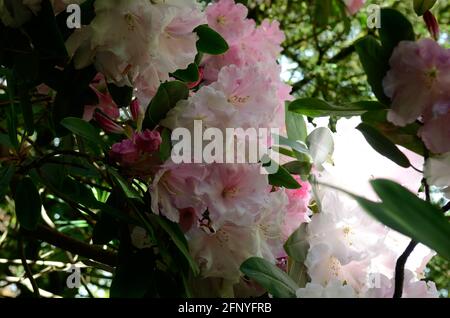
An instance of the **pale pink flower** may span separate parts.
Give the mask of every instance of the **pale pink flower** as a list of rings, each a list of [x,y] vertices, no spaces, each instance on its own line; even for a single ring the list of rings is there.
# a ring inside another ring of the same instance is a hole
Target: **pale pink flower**
[[[390,60],[391,69],[383,81],[383,84],[386,95],[392,99],[392,109],[389,111],[388,120],[401,127],[413,122],[423,114],[446,94],[450,85],[450,49],[445,49],[431,39],[422,39],[416,42],[403,41],[396,47]]]
[[[219,226],[227,221],[232,222],[238,225],[245,225],[254,224],[260,217],[263,210],[270,202],[269,196],[270,188],[268,181],[267,175],[261,174],[260,165],[254,164],[211,164],[207,166],[208,174],[204,181],[197,188],[197,193],[201,196],[207,207],[209,212],[209,216],[214,226]]]
[[[243,5],[239,3],[235,4],[234,0],[220,0],[207,7],[206,12],[208,23],[210,27],[222,35],[229,45],[233,45],[254,30],[255,24],[253,20],[247,19],[248,9]]]
[[[283,233],[286,240],[296,230],[304,223],[310,222],[310,218],[309,216],[311,212],[308,207],[311,199],[311,186],[308,182],[302,181],[299,176],[295,176],[295,178],[299,183],[302,187],[299,189],[285,189],[288,199],[288,204],[286,208],[286,214],[283,229]]]
[[[431,107],[426,110],[423,116],[424,126],[419,130],[419,134],[428,149],[435,153],[445,153],[450,151],[450,95],[447,96],[438,101]]]
[[[180,222],[180,211],[187,209],[193,209],[197,220],[201,220],[207,207],[199,195],[198,187],[204,182],[208,172],[205,166],[200,164],[175,164],[168,160],[156,174],[150,187],[150,192],[152,200],[152,213],[161,214],[176,223]]]

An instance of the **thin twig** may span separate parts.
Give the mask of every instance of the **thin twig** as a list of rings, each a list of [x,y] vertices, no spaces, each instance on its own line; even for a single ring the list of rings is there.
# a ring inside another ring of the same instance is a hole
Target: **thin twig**
[[[41,297],[40,293],[39,288],[34,278],[25,256],[25,251],[22,237],[20,237],[18,242],[20,251],[22,265],[23,265],[25,272],[26,275],[32,286],[33,292],[36,298],[40,298]]]

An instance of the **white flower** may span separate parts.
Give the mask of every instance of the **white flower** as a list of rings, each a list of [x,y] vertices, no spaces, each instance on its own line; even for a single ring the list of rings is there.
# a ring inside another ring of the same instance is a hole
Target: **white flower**
[[[444,195],[445,193],[448,199],[450,196],[450,152],[449,152],[442,155],[434,157],[429,158],[425,164],[424,170],[424,174],[429,184],[433,185],[437,187],[443,188]]]
[[[337,280],[333,280],[324,286],[319,284],[311,283],[306,284],[307,287],[298,289],[296,293],[297,298],[355,298],[356,294],[352,287],[341,282]]]

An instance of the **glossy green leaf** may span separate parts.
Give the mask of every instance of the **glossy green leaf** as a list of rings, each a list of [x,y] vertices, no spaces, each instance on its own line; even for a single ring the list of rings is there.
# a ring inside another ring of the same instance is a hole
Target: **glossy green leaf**
[[[289,238],[284,245],[284,248],[289,257],[295,261],[300,263],[304,263],[309,249],[309,243],[307,239],[307,230],[306,232],[307,224],[302,224]]]
[[[406,156],[398,147],[385,137],[373,127],[365,123],[361,123],[356,129],[360,131],[364,136],[367,141],[372,147],[375,150],[382,155],[391,160],[400,166],[406,168],[410,167],[411,165],[408,158]]]
[[[362,121],[367,124],[373,127],[379,132],[393,143],[404,147],[418,154],[423,156],[425,147],[422,141],[418,136],[418,132],[421,126],[417,123],[413,123],[402,127],[397,126],[387,121],[387,111],[372,111],[365,113],[362,117]]]
[[[413,5],[414,5],[414,9],[416,13],[418,16],[422,16],[426,11],[431,9],[435,4],[438,1],[436,0],[414,0]]]
[[[79,118],[68,117],[62,120],[61,124],[67,129],[73,133],[90,141],[97,144],[105,146],[105,143],[99,134],[99,131],[93,126],[89,123]]]
[[[450,260],[450,225],[448,220],[442,211],[431,204],[419,198],[408,190],[395,182],[389,180],[379,179],[371,182],[372,186],[382,201],[381,203],[373,202],[361,197],[354,195],[353,196],[366,211],[382,223],[399,232],[415,240],[424,244],[433,249],[442,256]]]
[[[283,271],[273,264],[262,258],[253,257],[245,261],[240,268],[244,274],[258,283],[268,291],[274,298],[296,298],[296,290],[299,288],[295,282]]]
[[[142,200],[142,199],[138,192],[134,189],[132,185],[131,185],[113,168],[108,167],[108,171],[111,176],[116,184],[116,185],[120,187],[127,198],[134,199]]]
[[[188,248],[188,244],[184,234],[179,227],[179,225],[174,223],[159,216],[153,214],[149,217],[160,226],[170,237],[179,250],[187,260],[194,275],[199,275],[199,269],[197,264],[191,255]]]
[[[15,207],[16,215],[21,226],[26,229],[31,231],[35,230],[41,218],[41,207],[42,207],[40,195],[36,187],[31,178],[26,177],[18,183],[14,197],[15,203]]]
[[[413,27],[411,23],[403,14],[396,10],[391,8],[383,8],[380,13],[381,19],[381,28],[379,29],[379,33],[384,52],[390,57],[394,49],[400,41],[415,41],[415,36]]]
[[[278,169],[276,173],[268,175],[269,184],[273,186],[283,187],[289,189],[297,189],[301,188],[300,184],[296,181],[294,177],[282,166],[278,166]]]
[[[144,128],[152,129],[158,125],[162,119],[164,119],[169,111],[181,100],[187,99],[189,95],[189,90],[186,84],[182,82],[178,81],[173,81],[161,84],[156,94],[153,98],[148,107],[147,114],[144,121]]]
[[[322,100],[315,98],[302,98],[294,101],[290,104],[289,109],[290,111],[310,117],[322,117],[335,116],[344,117],[355,116],[359,116],[365,113],[365,112],[373,110],[385,109],[388,107],[381,103],[374,101],[362,101],[340,106],[332,104]]]
[[[187,69],[183,70],[179,70],[174,73],[173,74],[174,77],[184,82],[189,83],[194,83],[198,81],[199,79],[199,71],[198,66],[194,63],[193,63],[189,65]]]
[[[288,139],[292,140],[305,142],[307,135],[307,129],[305,120],[303,116],[303,115],[294,112],[289,110],[287,105],[286,110],[286,126]]]
[[[373,36],[369,35],[360,40],[355,43],[355,48],[368,79],[370,85],[374,94],[381,103],[388,105],[390,104],[390,99],[385,94],[382,82],[389,68],[389,62],[390,53],[386,52],[381,45]]]
[[[198,34],[199,39],[197,43],[197,48],[199,52],[205,53],[213,55],[219,55],[225,53],[229,48],[228,44],[222,36],[207,25],[199,25],[194,31]]]

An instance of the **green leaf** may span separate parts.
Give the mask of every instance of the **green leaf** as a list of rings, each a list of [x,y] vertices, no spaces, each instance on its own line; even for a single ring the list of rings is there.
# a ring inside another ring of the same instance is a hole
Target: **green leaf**
[[[7,192],[9,187],[9,184],[11,180],[15,173],[16,168],[12,165],[7,165],[0,168],[0,200],[2,200],[4,196]]]
[[[179,250],[187,260],[194,275],[197,276],[199,273],[199,269],[197,264],[189,252],[187,240],[186,239],[178,224],[176,224],[157,215],[152,214],[148,216],[161,227],[170,237]]]
[[[240,268],[244,274],[258,283],[268,291],[274,298],[296,298],[296,290],[299,288],[293,280],[284,272],[276,266],[266,260],[261,258],[254,257],[245,261]]]
[[[418,132],[420,128],[420,124],[414,123],[408,125],[404,127],[398,127],[387,121],[387,111],[372,111],[367,113],[362,116],[363,122],[372,126],[387,138],[393,143],[404,147],[418,154],[423,156],[425,147],[423,143],[418,136]]]
[[[112,83],[108,83],[108,91],[116,104],[117,104],[118,107],[123,108],[127,107],[130,105],[133,95],[133,87],[128,86],[124,86],[120,87]]]
[[[374,128],[368,124],[362,123],[355,129],[360,131],[364,136],[367,141],[372,147],[375,150],[382,155],[391,160],[400,166],[408,169],[411,165],[408,158],[406,157],[404,153],[399,150],[390,140],[385,137]]]
[[[374,101],[362,101],[340,106],[331,104],[325,101],[315,98],[302,98],[294,101],[290,104],[289,109],[290,111],[310,117],[322,117],[335,116],[344,117],[355,116],[359,116],[365,113],[365,112],[373,110],[385,109],[388,107],[381,103]]]
[[[307,146],[304,142],[298,141],[294,141],[282,136],[274,135],[275,139],[278,139],[278,145],[287,146],[291,148],[293,150],[302,154],[309,155],[309,151]]]
[[[164,127],[161,134],[162,142],[160,146],[159,152],[159,156],[162,162],[164,162],[168,159],[170,158],[171,154],[172,147],[171,140],[171,133],[169,129],[165,128]]]
[[[389,105],[391,100],[385,95],[382,82],[389,68],[389,61],[390,53],[387,53],[380,44],[373,36],[369,35],[360,40],[355,43],[355,48],[364,69],[373,92],[379,101],[384,104]]]
[[[62,120],[61,122],[62,126],[63,126],[73,133],[101,146],[105,147],[105,143],[99,134],[99,131],[93,126],[89,123],[79,118],[70,117]]]
[[[288,106],[286,106],[286,126],[288,139],[292,140],[305,142],[307,135],[307,129],[304,117],[300,114],[290,111]]]
[[[189,83],[194,83],[198,81],[199,79],[199,70],[197,64],[193,63],[189,65],[187,69],[183,70],[179,70],[174,73],[173,74],[174,77],[184,82]]]
[[[414,9],[416,13],[418,16],[422,16],[425,12],[429,10],[434,6],[437,1],[438,0],[414,0],[413,5],[414,3]]]
[[[31,178],[26,177],[20,181],[17,186],[16,191],[14,198],[15,202],[15,207],[16,215],[21,226],[26,229],[31,231],[35,230],[41,218],[41,199],[38,191],[36,187]]]
[[[309,244],[307,238],[307,234],[306,230],[307,226],[306,224],[302,224],[299,229],[294,232],[285,243],[284,248],[289,257],[295,261],[300,263],[304,263],[306,259],[309,248]]]
[[[298,189],[302,187],[289,172],[282,166],[278,166],[278,171],[274,174],[269,174],[268,176],[269,184],[273,186],[284,187],[288,189]]]
[[[415,41],[415,36],[413,27],[409,20],[401,13],[394,9],[389,8],[381,9],[381,28],[379,29],[379,33],[383,49],[386,55],[390,57],[394,49],[400,41]]]
[[[229,47],[227,43],[223,37],[218,33],[205,24],[199,26],[194,30],[197,34],[199,38],[197,42],[197,48],[199,52],[205,53],[213,55],[219,55],[224,53],[228,51]]]
[[[19,145],[18,141],[17,132],[17,114],[14,105],[7,105],[6,110],[7,127],[9,139],[11,144],[17,149]]]
[[[174,81],[161,84],[156,94],[150,103],[147,111],[147,115],[144,121],[144,128],[152,129],[158,125],[162,119],[164,119],[169,111],[181,100],[187,99],[189,95],[189,90],[185,83],[178,81]]]
[[[382,201],[382,203],[376,203],[355,195],[352,195],[366,211],[378,220],[389,227],[415,240],[424,244],[433,249],[442,256],[450,260],[450,225],[448,220],[442,211],[426,201],[422,200],[405,188],[393,181],[382,179],[371,181],[371,183],[374,189]]]
[[[112,177],[116,185],[120,187],[127,198],[132,199],[138,199],[136,200],[142,201],[142,199],[138,192],[133,188],[133,186],[128,183],[114,168],[108,167],[107,169],[109,173]]]
[[[283,165],[283,166],[290,174],[299,175],[301,176],[303,180],[306,180],[309,175],[310,175],[312,167],[312,163],[308,161],[292,161]]]

